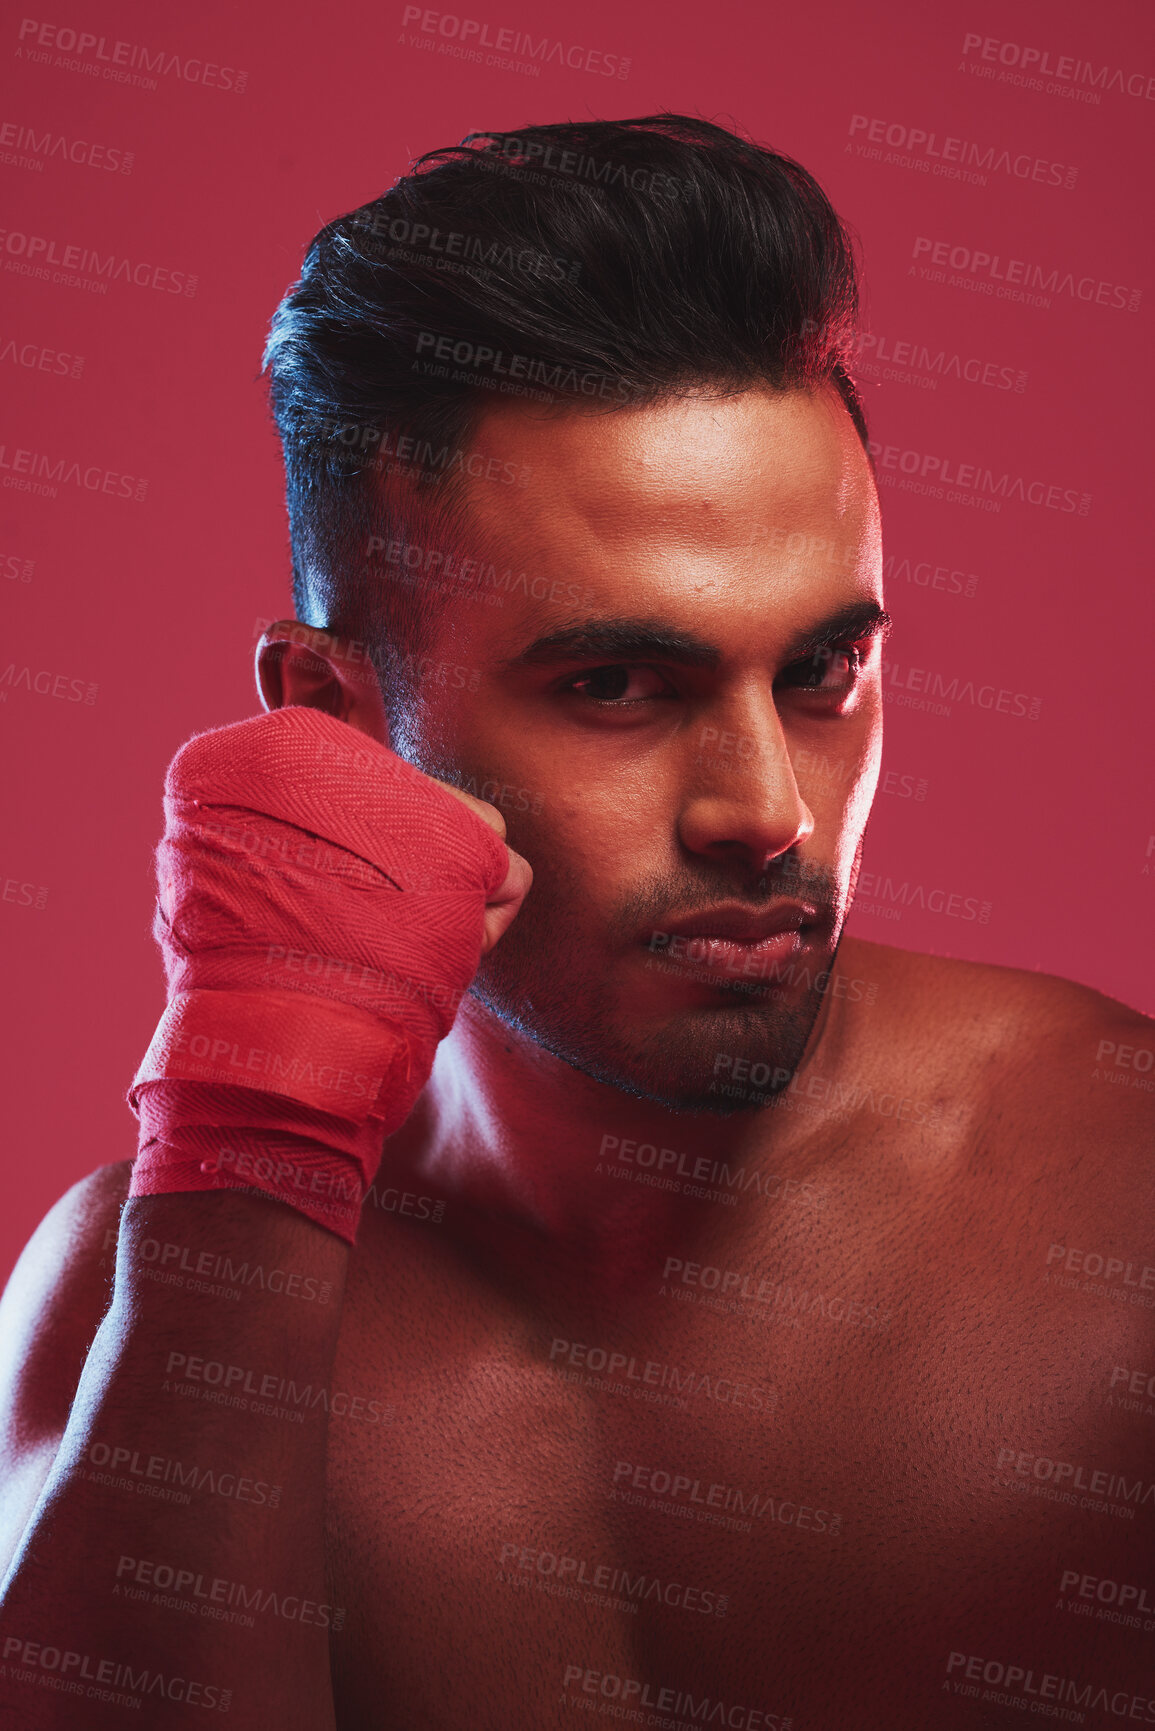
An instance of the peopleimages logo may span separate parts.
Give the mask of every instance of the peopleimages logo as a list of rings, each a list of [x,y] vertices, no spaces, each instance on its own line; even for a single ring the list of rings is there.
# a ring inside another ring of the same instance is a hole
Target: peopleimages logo
[[[579,371],[572,365],[561,361],[548,362],[540,357],[511,353],[433,332],[421,331],[416,338],[416,352],[419,358],[431,351],[431,355],[423,362],[424,370],[434,376],[447,377],[450,363],[463,370],[451,375],[464,382],[485,383],[477,374],[494,375],[505,381],[527,380],[548,390],[628,400],[632,391],[626,381],[596,370]]]
[[[580,1664],[568,1664],[562,1682],[562,1701],[595,1712],[593,1700],[583,1700],[582,1695],[603,1697],[599,1716],[610,1713],[615,1717],[642,1721],[641,1707],[648,1710],[644,1723],[689,1726],[691,1722],[731,1727],[733,1731],[788,1731],[794,1721],[768,1710],[717,1700],[705,1695],[699,1699],[680,1687],[667,1686],[595,1670]],[[607,1710],[606,1701],[620,1702],[619,1706]]]
[[[51,670],[41,669],[33,672],[30,663],[20,666],[11,660],[0,672],[0,702],[7,702],[9,691],[23,690],[60,701],[94,705],[99,691],[98,684]]]
[[[46,161],[54,159],[109,172],[131,173],[135,158],[133,152],[47,131],[36,131],[33,127],[5,121],[0,126],[0,160],[11,166],[28,167],[42,173]]]
[[[476,155],[477,165],[515,171],[527,184],[548,185],[548,174],[562,174],[599,187],[625,188],[667,198],[690,197],[694,193],[693,183],[658,171],[625,164],[603,156],[558,148],[535,139],[526,139],[519,134],[492,133],[482,141]]]
[[[901,919],[903,909],[913,908],[982,925],[989,924],[992,908],[992,902],[939,887],[928,888],[920,882],[912,885],[908,879],[897,885],[890,875],[864,871],[859,877],[854,906],[856,912],[884,918]]]
[[[1067,86],[1085,100],[1100,102],[1103,90],[1150,101],[1155,100],[1155,76],[1105,63],[1098,64],[1071,56],[1053,54],[1052,49],[1020,44],[974,33],[964,35],[962,70],[1045,91],[1050,94],[1061,93],[1054,86]],[[1053,81],[1052,86],[1044,85],[1046,78]]]
[[[85,358],[57,350],[47,345],[34,342],[22,342],[12,337],[0,342],[0,363],[8,362],[25,369],[49,373],[56,376],[80,379],[83,373]]]
[[[86,490],[142,503],[147,493],[149,481],[91,464],[83,466],[80,461],[62,456],[58,457],[20,447],[11,449],[0,442],[0,486],[56,499],[60,483]]]
[[[59,242],[54,238],[31,235],[21,231],[0,229],[0,250],[6,255],[4,269],[21,275],[71,286],[89,287],[103,295],[111,282],[121,282],[145,289],[192,298],[197,291],[197,276],[115,253],[102,255],[93,248]]]
[[[527,32],[507,27],[496,27],[492,34],[489,22],[441,12],[410,4],[403,9],[402,29],[414,24],[426,36],[440,37],[445,45],[454,43],[461,52],[458,57],[481,60],[480,50],[488,50],[497,55],[519,56],[537,74],[540,66],[553,63],[571,70],[583,71],[607,77],[627,78],[631,64],[630,59],[575,45],[568,45],[545,34],[537,41]]]
[[[515,249],[489,237],[458,230],[443,231],[439,227],[392,216],[376,209],[357,213],[353,224],[362,235],[372,235],[375,245],[366,244],[366,250],[379,258],[399,258],[406,262],[423,262],[428,258],[436,258],[436,268],[460,272],[470,266],[487,275],[496,270],[558,281],[576,281],[581,271],[581,262],[546,254],[533,247]]]
[[[1138,311],[1143,290],[1056,267],[1047,269],[1038,264],[982,250],[918,235],[914,242],[911,259],[927,261],[919,267],[912,263],[907,271],[930,281],[949,281],[950,286],[970,287],[997,298],[1048,306],[1052,295],[1067,295],[1073,300],[1134,313]],[[956,274],[950,280],[944,276],[947,269]]]
[[[1014,717],[1037,721],[1041,714],[1042,698],[987,684],[976,686],[972,679],[960,680],[958,674],[949,678],[940,670],[909,666],[885,657],[881,666],[884,699],[906,707],[950,715],[952,703],[969,703],[971,707]]]
[[[863,331],[856,340],[853,349],[853,366],[856,373],[890,382],[915,384],[924,389],[937,390],[939,378],[949,378],[983,387],[1022,394],[1026,389],[1028,374],[1025,370],[912,339],[895,339],[883,334]]]
[[[1029,1700],[1031,1711],[1082,1723],[1086,1715],[1074,1709],[1082,1708],[1150,1724],[1155,1721],[1155,1699],[1131,1693],[1131,1689],[1115,1689],[1089,1681],[1085,1683],[1053,1673],[1037,1673],[1029,1666],[953,1651],[947,1658],[946,1673],[954,1693],[978,1699],[980,1683],[988,1685],[980,1698],[1026,1711]],[[971,1679],[969,1684],[951,1675],[962,1666],[962,1678]],[[1047,1704],[1067,1702],[1069,1707]]]
[[[994,145],[980,145],[972,141],[876,117],[854,114],[850,119],[849,136],[859,146],[858,153],[867,159],[914,167],[937,176],[986,185],[989,173],[1004,173],[1018,179],[1072,190],[1080,173],[1076,167]],[[887,146],[887,156],[883,156],[882,147]]]
[[[137,1661],[116,1660],[64,1648],[60,1645],[27,1639],[22,1636],[7,1636],[3,1649],[3,1665],[19,1682],[45,1684],[50,1677],[53,1689],[139,1711],[145,1695],[227,1714],[234,1691],[182,1675],[177,1676],[143,1666],[134,1670]]]
[[[174,77],[181,81],[240,94],[245,88],[249,73],[193,57],[184,57],[163,48],[154,48],[50,23],[24,17],[18,28],[17,57],[39,64],[51,64],[108,80],[155,91],[158,77]]]
[[[951,502],[980,503],[987,510],[998,512],[1004,500],[1015,500],[1034,507],[1088,516],[1093,498],[1089,493],[1007,471],[997,474],[990,468],[972,463],[959,463],[955,459],[938,454],[909,450],[871,440],[867,448],[876,462],[879,481],[890,482],[894,473],[929,485],[911,488]]]
[[[901,580],[932,591],[973,598],[977,591],[979,575],[926,559],[919,560],[891,553],[884,559],[884,582],[888,584]]]

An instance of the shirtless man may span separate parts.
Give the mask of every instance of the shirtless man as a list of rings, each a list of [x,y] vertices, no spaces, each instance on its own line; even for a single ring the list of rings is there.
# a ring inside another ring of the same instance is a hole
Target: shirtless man
[[[189,1726],[218,1711],[245,1728],[574,1729],[590,1714],[639,1725],[871,1731],[1010,1725],[1017,1710],[1064,1723],[1155,1722],[1155,1279],[1146,1019],[1097,993],[1055,978],[928,957],[842,936],[881,755],[883,614],[878,506],[857,403],[837,360],[853,298],[842,235],[801,172],[700,122],[643,122],[530,131],[455,155],[343,225],[358,246],[317,252],[275,327],[272,361],[288,458],[299,614],[265,632],[258,661],[265,720],[320,711],[377,766],[385,743],[509,840],[472,917],[480,964],[407,1119],[389,1135],[354,1236],[261,1191],[260,1136],[186,1180],[129,1196],[130,1163],[103,1167],[64,1196],[33,1238],[4,1298],[6,1592],[0,1628],[0,1697],[12,1726]],[[397,314],[373,339],[423,361],[448,332],[451,360],[412,389],[462,400],[457,473],[415,479],[395,432],[424,423],[368,411],[405,382],[395,357],[313,412],[380,435],[378,456],[339,474],[345,538],[312,516],[291,418],[326,339],[326,296],[354,252],[369,263],[341,302],[346,322],[373,292]],[[583,376],[611,384],[545,401],[488,391],[480,349],[584,363],[558,312],[606,322],[631,271],[636,325],[616,347],[587,340]],[[372,248],[509,232],[513,211],[558,275],[493,265],[463,283],[428,253],[383,266]],[[255,902],[242,934],[266,955],[269,988],[343,995],[320,970],[352,949],[270,939]],[[578,181],[585,160],[626,167],[629,190]],[[756,310],[788,299],[775,351]],[[483,573],[517,574],[485,605]]]

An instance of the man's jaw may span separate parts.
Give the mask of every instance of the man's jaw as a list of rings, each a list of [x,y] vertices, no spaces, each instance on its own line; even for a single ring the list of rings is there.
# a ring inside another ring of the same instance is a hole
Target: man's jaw
[[[616,1014],[608,1003],[587,1023],[536,1017],[532,1005],[511,1006],[490,996],[476,983],[470,996],[482,1021],[500,1038],[502,1028],[516,1036],[512,1048],[539,1086],[552,1091],[540,1063],[545,1053],[566,1067],[551,1076],[558,1095],[567,1095],[566,1072],[576,1073],[603,1087],[674,1113],[729,1117],[762,1109],[788,1086],[824,1022],[834,956],[827,947],[808,946],[784,962],[778,958],[769,979],[728,978],[716,955],[713,969],[647,954],[641,964],[666,976],[657,985],[662,998],[673,995],[679,1004],[664,1003],[655,1018],[653,992],[644,1014]],[[744,1058],[760,1070],[760,1087],[743,1091],[719,1083],[736,1060]],[[599,1109],[613,1112],[612,1097]]]

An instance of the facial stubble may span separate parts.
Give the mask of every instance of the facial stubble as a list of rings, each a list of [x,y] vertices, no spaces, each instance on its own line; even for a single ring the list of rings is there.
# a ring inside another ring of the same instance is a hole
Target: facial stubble
[[[838,948],[842,919],[832,873],[792,859],[776,863],[774,872],[736,889],[731,872],[696,884],[656,879],[632,893],[607,918],[585,904],[584,877],[565,863],[541,871],[516,920],[480,966],[471,993],[505,1024],[592,1079],[677,1112],[726,1116],[758,1109],[786,1087],[800,1064],[820,1012]],[[770,969],[771,979],[726,982],[691,961],[673,962],[646,945],[645,934],[667,929],[665,923],[712,904],[741,901],[756,915],[802,888],[820,913],[802,962]],[[622,986],[637,967],[668,977],[675,1004],[668,1015],[643,1022],[623,1016],[619,1001]],[[733,1087],[724,1079],[739,1059],[767,1067],[768,1080],[758,1088]],[[707,985],[714,1002],[687,1002],[679,977]],[[596,951],[582,937],[589,929],[600,933]]]

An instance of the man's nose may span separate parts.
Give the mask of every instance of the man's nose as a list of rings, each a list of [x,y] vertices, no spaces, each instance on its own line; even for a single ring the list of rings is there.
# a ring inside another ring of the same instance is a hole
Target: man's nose
[[[679,816],[679,838],[688,851],[717,860],[742,856],[758,868],[809,839],[816,821],[801,795],[789,755],[786,739],[772,698],[766,695],[700,721],[687,737],[686,791]]]

